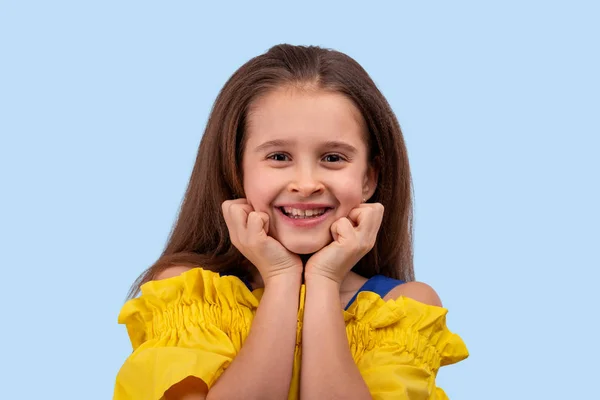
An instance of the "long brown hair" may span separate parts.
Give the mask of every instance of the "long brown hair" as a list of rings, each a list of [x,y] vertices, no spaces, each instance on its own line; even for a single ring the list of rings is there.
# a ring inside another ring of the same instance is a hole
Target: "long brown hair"
[[[247,115],[254,101],[271,90],[288,85],[300,88],[312,88],[340,93],[352,100],[363,115],[369,135],[370,160],[377,163],[379,170],[378,183],[374,195],[367,201],[382,203],[386,209],[375,246],[352,270],[367,278],[377,274],[407,281],[414,280],[413,263],[413,190],[407,152],[400,126],[390,106],[367,73],[354,59],[340,52],[315,46],[295,46],[281,43],[242,65],[224,85],[214,104],[201,140],[192,174],[174,226],[164,250],[159,259],[133,283],[128,297],[136,296],[142,284],[151,280],[160,272],[171,266],[201,267],[210,270],[248,278],[249,271],[245,259],[229,240],[228,229],[222,216],[221,205],[225,200],[245,197],[242,182],[241,160],[244,144]]]

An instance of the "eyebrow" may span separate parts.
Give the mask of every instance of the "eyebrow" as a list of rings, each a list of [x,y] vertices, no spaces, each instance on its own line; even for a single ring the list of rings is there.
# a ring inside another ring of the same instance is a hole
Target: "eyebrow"
[[[344,151],[351,154],[355,154],[359,151],[355,147],[345,142],[341,141],[336,141],[334,140],[325,142],[321,147],[329,149],[336,149]],[[262,152],[272,148],[283,147],[294,145],[296,141],[280,140],[271,140],[261,144],[255,148],[255,152]]]
[[[256,147],[255,150],[257,152],[261,152],[276,147],[283,147],[288,146],[292,144],[290,141],[282,140],[272,140],[263,143]]]

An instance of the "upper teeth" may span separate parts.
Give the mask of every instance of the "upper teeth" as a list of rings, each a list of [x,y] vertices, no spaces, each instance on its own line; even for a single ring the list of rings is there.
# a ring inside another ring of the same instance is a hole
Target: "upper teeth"
[[[309,217],[317,215],[320,215],[324,213],[326,209],[325,208],[309,209],[303,210],[295,208],[289,207],[283,207],[284,212],[289,215],[297,216],[301,216],[301,217],[305,216]]]

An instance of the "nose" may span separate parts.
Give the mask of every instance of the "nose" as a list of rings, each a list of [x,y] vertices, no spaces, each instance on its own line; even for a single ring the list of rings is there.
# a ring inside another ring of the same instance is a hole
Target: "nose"
[[[294,173],[294,175],[288,185],[288,190],[293,193],[301,195],[303,197],[309,197],[314,194],[323,193],[325,189],[324,185],[317,173],[313,168],[307,166],[307,167],[298,168]]]

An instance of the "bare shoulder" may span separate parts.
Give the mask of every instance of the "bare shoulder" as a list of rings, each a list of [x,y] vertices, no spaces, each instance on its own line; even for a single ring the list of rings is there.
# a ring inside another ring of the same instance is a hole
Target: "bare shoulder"
[[[384,298],[384,300],[396,299],[401,296],[411,298],[422,303],[435,306],[442,307],[442,302],[435,290],[430,286],[422,282],[408,282],[399,285],[392,289]]]
[[[162,271],[161,271],[152,279],[155,280],[161,280],[170,278],[181,275],[183,273],[188,271],[193,268],[190,267],[182,266],[171,266]]]

